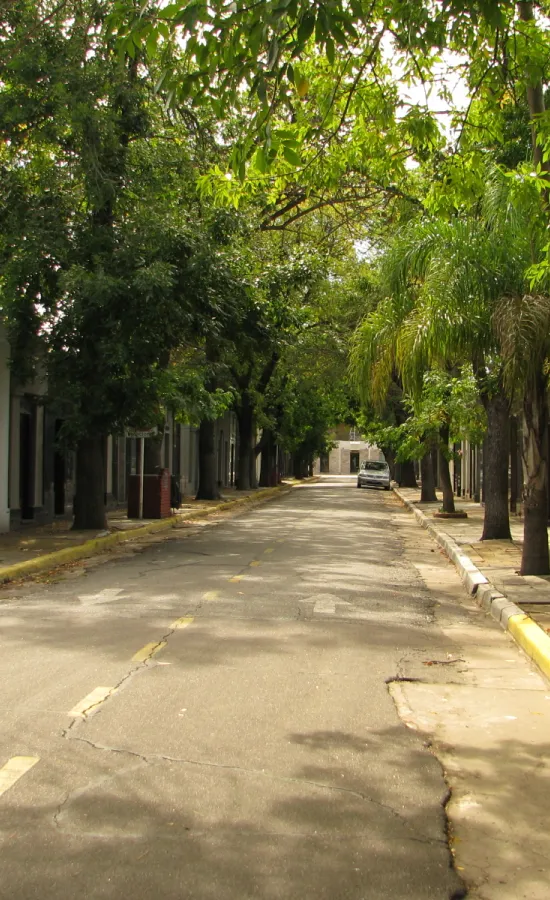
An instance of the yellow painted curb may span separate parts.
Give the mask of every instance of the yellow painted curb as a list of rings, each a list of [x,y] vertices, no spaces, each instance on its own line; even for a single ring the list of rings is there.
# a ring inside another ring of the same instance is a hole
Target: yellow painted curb
[[[530,616],[523,614],[518,614],[509,617],[507,625],[507,629],[518,644],[536,664],[546,677],[550,679],[550,638]]]
[[[97,555],[119,543],[133,540],[178,526],[183,521],[203,518],[220,511],[224,511],[248,503],[267,500],[293,488],[286,484],[271,488],[261,489],[255,494],[219,503],[212,507],[172,516],[131,529],[88,540],[82,543],[46,554],[18,563],[0,568],[0,584],[20,579],[51,570],[65,564]]]

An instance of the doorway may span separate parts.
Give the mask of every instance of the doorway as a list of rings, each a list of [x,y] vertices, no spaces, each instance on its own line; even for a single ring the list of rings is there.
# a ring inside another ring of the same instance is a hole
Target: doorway
[[[358,451],[350,452],[350,474],[356,474],[359,470],[359,457],[360,455]]]

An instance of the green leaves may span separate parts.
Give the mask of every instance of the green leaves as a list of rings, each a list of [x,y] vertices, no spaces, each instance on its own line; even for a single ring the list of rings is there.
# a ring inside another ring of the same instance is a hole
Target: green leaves
[[[314,32],[316,20],[315,11],[306,11],[299,20],[297,32],[297,40],[299,47],[303,47]]]
[[[301,165],[301,158],[299,154],[292,147],[287,144],[283,145],[283,155],[286,161],[292,165],[298,167]]]

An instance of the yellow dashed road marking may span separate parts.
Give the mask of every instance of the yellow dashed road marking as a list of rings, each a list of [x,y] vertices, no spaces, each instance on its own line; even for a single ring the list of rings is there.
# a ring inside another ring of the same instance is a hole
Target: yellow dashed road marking
[[[229,581],[233,583],[237,583],[241,581],[243,577],[242,573],[241,575],[237,575],[230,578]]]
[[[173,629],[182,629],[187,627],[194,621],[194,617],[183,617],[176,620],[169,626]]]
[[[249,563],[250,568],[251,567],[256,567],[261,565],[261,561],[257,560],[254,560]]]
[[[70,710],[68,714],[73,717],[84,717],[87,712],[92,708],[102,703],[115,689],[111,687],[97,687]]]
[[[203,595],[203,599],[207,601],[211,601],[215,600],[219,598],[220,592],[219,590],[214,590],[204,593]]]
[[[9,759],[7,763],[0,769],[0,796],[4,793],[11,787],[28,771],[39,761],[40,757],[22,756],[16,756]]]
[[[266,548],[264,551],[265,554],[270,554],[274,552],[274,548],[270,547],[272,548]]]
[[[139,662],[145,661],[160,651],[166,645],[166,641],[161,641],[159,642],[152,642],[147,644],[142,648],[132,657],[132,661]]]

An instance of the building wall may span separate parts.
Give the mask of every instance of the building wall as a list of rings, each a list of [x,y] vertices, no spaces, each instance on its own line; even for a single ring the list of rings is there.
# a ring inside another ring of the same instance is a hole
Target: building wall
[[[221,488],[235,485],[238,443],[238,431],[237,418],[233,412],[227,411],[223,417],[217,420],[215,441],[217,460],[218,482]]]
[[[62,515],[71,516],[74,490],[74,454],[63,455],[56,445],[57,431],[62,423],[44,404],[45,384],[40,382],[19,387],[13,383],[8,366],[9,346],[0,333],[0,533],[29,521],[40,524]],[[161,453],[162,464],[178,479],[182,496],[194,496],[198,488],[198,427],[176,423],[170,415],[167,420]],[[139,440],[113,435],[105,440],[105,480],[107,508],[123,507],[127,504],[129,474],[137,474],[139,462]],[[226,488],[234,486],[238,457],[238,428],[235,413],[229,412],[216,422],[216,444],[220,487]],[[257,464],[259,473],[261,459],[258,455]]]
[[[455,445],[454,450],[458,454],[458,458],[450,460],[450,470],[453,487],[456,497],[464,497],[472,499],[479,499],[481,488],[481,477],[482,449],[466,440],[460,444]]]
[[[330,451],[329,456],[328,474],[333,475],[347,475],[351,474],[351,453],[359,453],[359,465],[366,460],[384,460],[383,454],[377,447],[364,441],[356,441],[342,440],[337,442],[335,447]],[[318,457],[314,464],[314,474],[319,474],[321,470],[320,460]]]
[[[15,527],[25,522],[41,524],[52,520],[54,513],[54,488],[51,461],[53,450],[49,414],[45,406],[46,382],[38,376],[33,382],[21,384],[12,376],[10,382],[9,482],[10,525]]]
[[[198,488],[198,428],[194,426],[180,424],[180,474],[179,478],[180,484],[180,488],[182,496],[191,496],[195,494]]]

